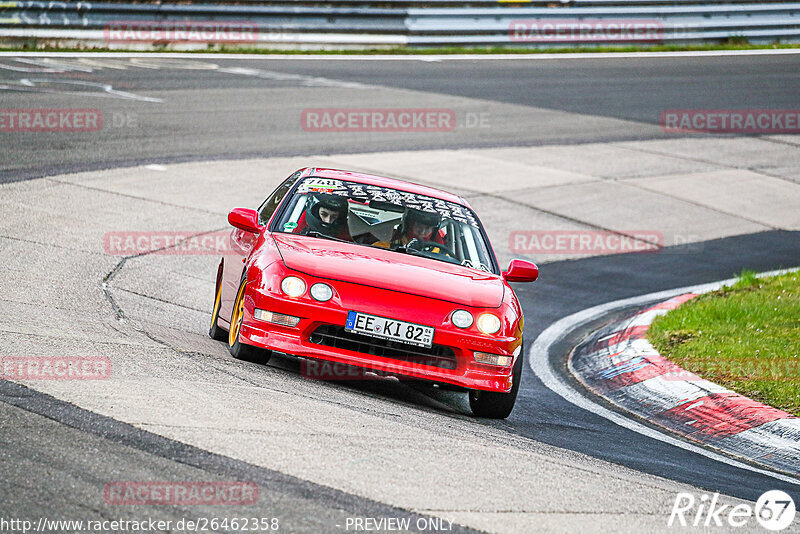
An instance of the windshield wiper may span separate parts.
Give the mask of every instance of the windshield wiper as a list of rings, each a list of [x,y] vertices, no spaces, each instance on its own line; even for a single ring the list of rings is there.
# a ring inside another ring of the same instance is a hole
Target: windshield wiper
[[[433,260],[458,265],[462,264],[457,259],[436,254],[430,254],[412,247],[406,246],[401,246],[390,250],[391,250]]]
[[[322,238],[346,243],[353,243],[350,241],[342,239],[319,232],[315,231],[308,231],[305,235],[312,237],[318,238]]]
[[[390,249],[390,250],[407,254],[434,259],[420,251],[416,249],[405,246],[401,246],[396,248]]]

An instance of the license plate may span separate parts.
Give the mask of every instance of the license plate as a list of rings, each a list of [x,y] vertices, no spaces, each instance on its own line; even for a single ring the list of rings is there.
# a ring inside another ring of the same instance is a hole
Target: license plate
[[[367,314],[353,311],[349,311],[345,331],[352,332],[427,348],[431,347],[435,328]]]

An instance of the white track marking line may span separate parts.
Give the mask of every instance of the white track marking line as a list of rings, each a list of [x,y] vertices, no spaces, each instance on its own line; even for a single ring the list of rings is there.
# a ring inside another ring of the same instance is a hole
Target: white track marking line
[[[689,443],[644,425],[594,402],[574,389],[556,374],[550,363],[549,353],[552,346],[580,325],[598,318],[612,311],[661,299],[667,299],[687,292],[698,293],[708,292],[733,283],[737,280],[734,278],[722,281],[662,291],[611,302],[593,307],[563,318],[550,326],[538,336],[529,352],[529,361],[531,368],[544,385],[572,404],[598,415],[616,424],[645,436],[709,458],[731,466],[761,474],[781,481],[800,486],[800,480],[790,476],[755,467],[694,444]],[[797,269],[783,269],[759,274],[759,276],[768,276],[782,274]]]
[[[155,103],[164,103],[162,99],[144,96],[114,89],[112,85],[103,83],[77,80],[63,80],[55,78],[24,78],[7,84],[0,85],[0,90],[21,91],[32,93],[63,94],[71,94],[89,97],[110,98],[116,98]],[[61,89],[52,86],[83,87],[97,89],[97,91],[88,91]]]
[[[284,73],[255,69],[235,67],[226,67],[217,69],[217,72],[254,77],[276,81],[294,82],[306,87],[333,87],[353,89],[363,89],[376,87],[354,82],[349,82],[320,77]]]
[[[800,54],[800,48],[784,49],[722,50],[700,51],[591,53],[542,53],[520,54],[489,54],[397,55],[345,55],[307,54],[242,54],[170,53],[112,52],[0,52],[0,57],[103,57],[138,58],[213,59],[269,60],[340,61],[420,61],[424,62],[457,61],[513,60],[524,61],[570,59],[664,58],[740,56],[783,55]]]

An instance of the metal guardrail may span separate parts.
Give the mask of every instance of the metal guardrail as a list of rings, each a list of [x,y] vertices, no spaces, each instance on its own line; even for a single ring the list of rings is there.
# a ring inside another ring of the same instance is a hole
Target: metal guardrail
[[[618,23],[648,23],[657,27],[643,42],[710,42],[739,37],[755,42],[800,41],[800,3],[789,2],[732,4],[707,3],[687,6],[688,0],[676,0],[683,5],[635,5],[646,0],[579,0],[569,5],[557,4],[553,7],[507,5],[492,1],[492,7],[410,7],[416,0],[367,0],[377,5],[302,5],[298,2],[273,5],[173,4],[143,4],[75,2],[0,1],[0,40],[39,39],[47,41],[69,40],[91,44],[107,40],[107,30],[111,24],[131,25],[156,24],[167,26],[213,23],[220,24],[250,24],[257,36],[250,46],[310,45],[476,45],[559,46],[595,44],[632,44],[636,39],[618,38],[609,31],[599,40],[595,34],[580,33],[576,28],[581,24],[601,26],[606,29]],[[558,24],[569,28],[560,35],[552,27]],[[393,2],[406,7],[375,7]]]
[[[719,4],[731,3],[731,0],[219,0],[212,5],[241,5],[313,7],[317,8],[346,6],[353,7],[415,7],[419,8],[436,7],[462,8],[481,7],[541,7],[564,6],[592,6],[596,5],[607,6],[644,5]],[[188,5],[209,4],[203,0],[196,2],[192,0],[180,1],[143,0],[132,4],[137,6]],[[791,3],[795,0],[738,0],[738,4]],[[131,4],[130,0],[105,0],[105,3],[121,5]],[[74,5],[80,2],[60,2]],[[52,2],[46,1],[38,3],[48,4]]]

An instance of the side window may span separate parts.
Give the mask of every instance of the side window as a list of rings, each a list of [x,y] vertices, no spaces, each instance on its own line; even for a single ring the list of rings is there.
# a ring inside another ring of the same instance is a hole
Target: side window
[[[301,177],[302,171],[297,171],[289,177],[275,190],[271,196],[266,199],[259,209],[259,224],[266,225],[281,202],[297,180]]]

